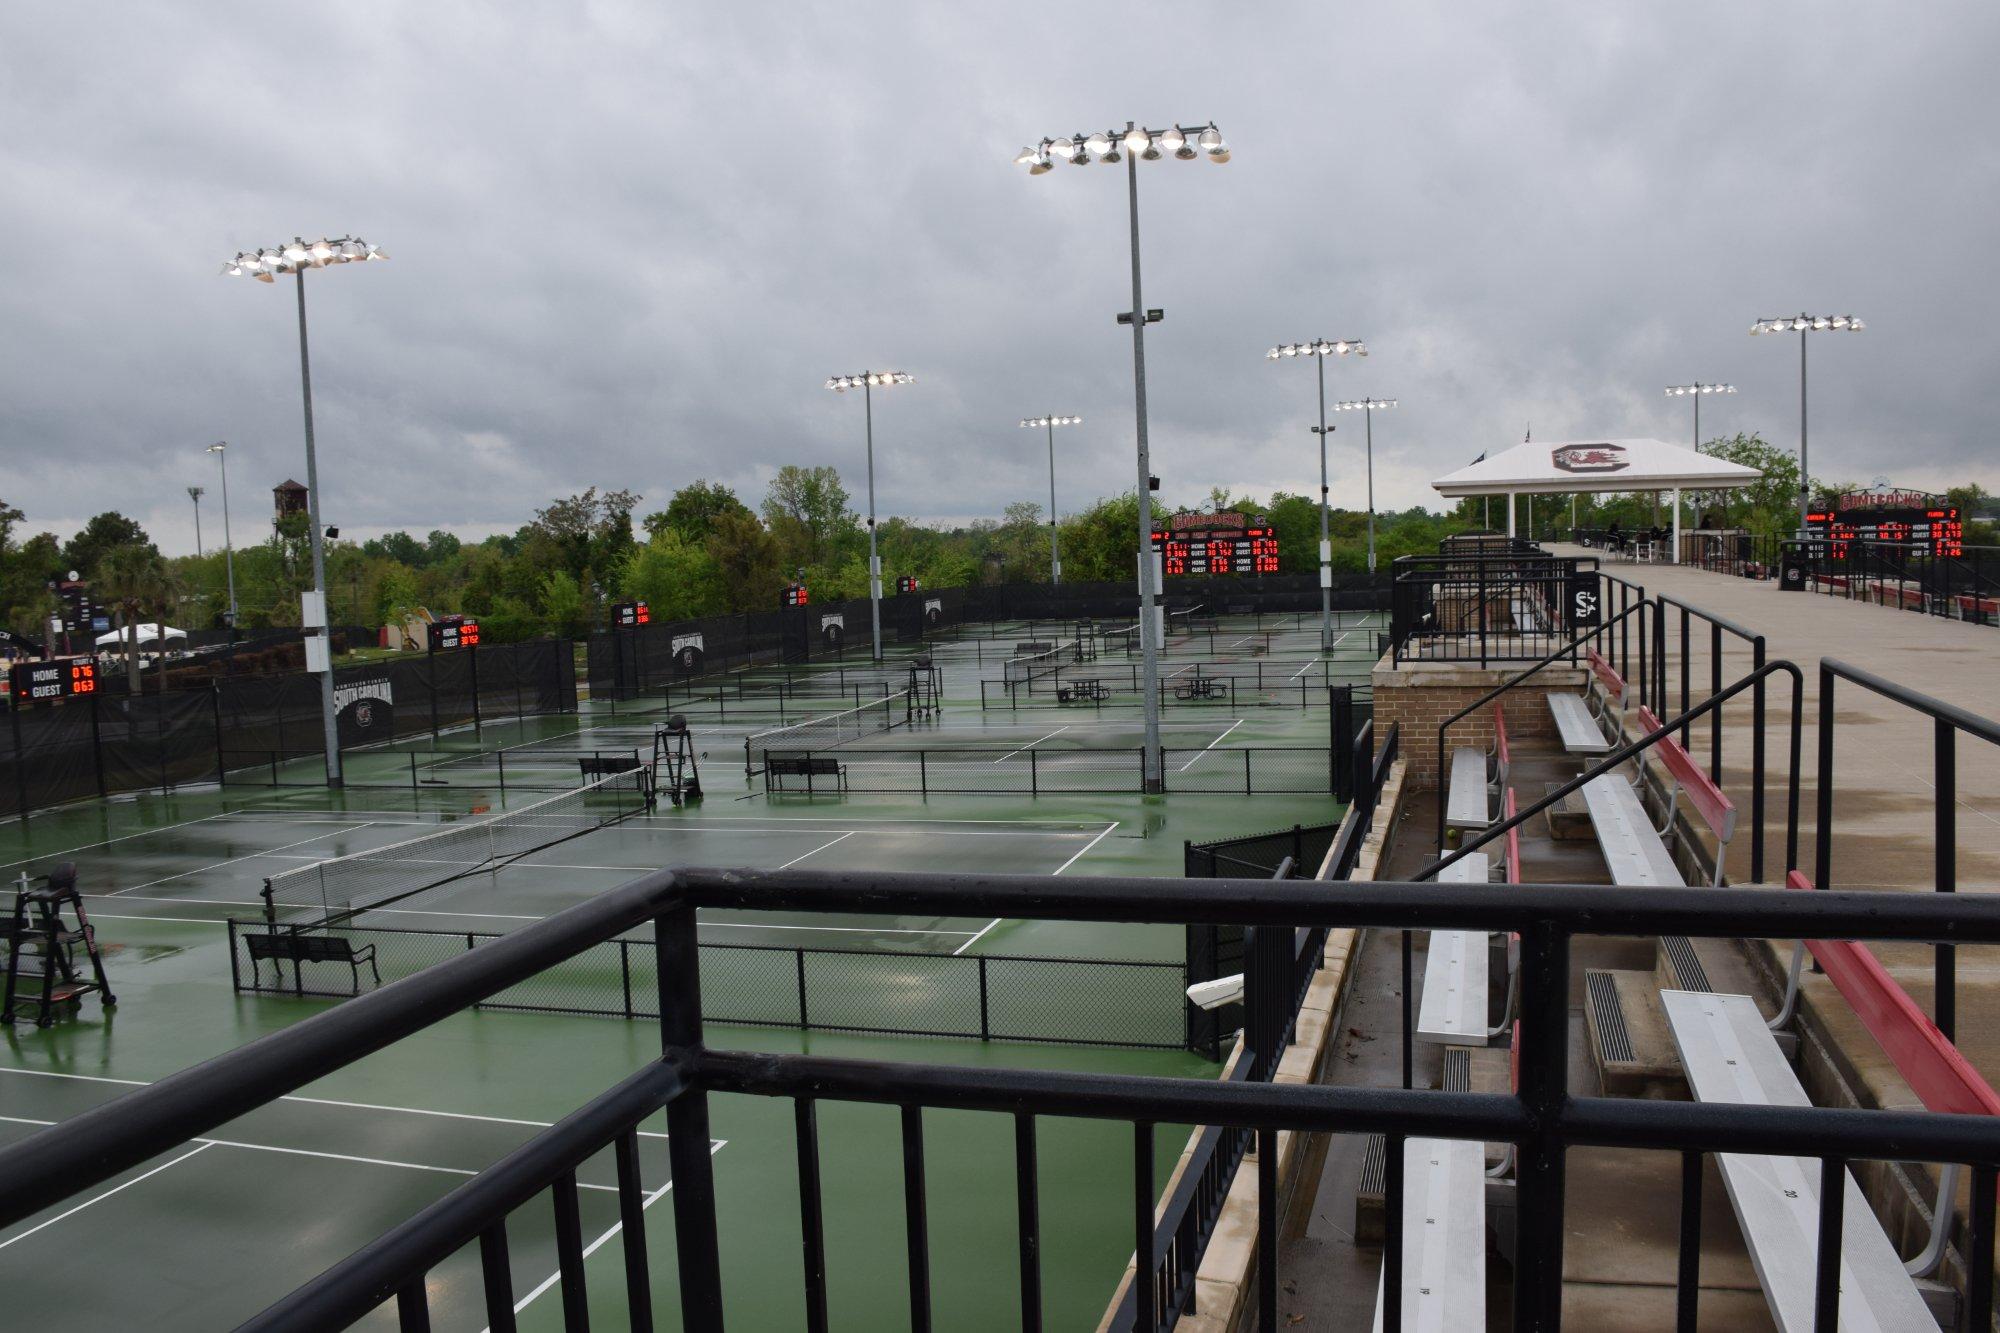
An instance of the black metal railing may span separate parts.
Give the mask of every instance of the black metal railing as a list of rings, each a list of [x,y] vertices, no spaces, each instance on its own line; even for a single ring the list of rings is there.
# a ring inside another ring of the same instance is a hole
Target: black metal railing
[[[931,1107],[994,1112],[1015,1117],[1023,1327],[1042,1328],[1033,1152],[1037,1119],[1048,1116],[1124,1121],[1132,1127],[1131,1219],[1142,1272],[1157,1269],[1153,1127],[1178,1122],[1258,1131],[1270,1151],[1277,1131],[1385,1135],[1384,1327],[1401,1326],[1403,1145],[1412,1136],[1512,1143],[1518,1168],[1512,1327],[1523,1332],[1558,1328],[1564,1284],[1566,1151],[1587,1145],[1683,1154],[1682,1209],[1699,1209],[1700,1154],[1720,1152],[1816,1157],[1832,1183],[1849,1161],[1884,1158],[1972,1166],[1967,1324],[1984,1328],[1992,1317],[1995,1188],[2000,1181],[2000,1119],[1909,1111],[1577,1097],[1569,1092],[1571,945],[1576,936],[1807,938],[2000,944],[2000,899],[1890,893],[1411,883],[1315,883],[771,871],[658,871],[464,956],[102,1105],[0,1150],[0,1226],[9,1226],[489,997],[598,942],[651,923],[658,963],[661,1057],[246,1323],[246,1329],[343,1329],[393,1299],[403,1329],[429,1327],[428,1271],[451,1253],[478,1242],[486,1318],[495,1329],[513,1329],[508,1218],[546,1189],[553,1200],[566,1324],[584,1327],[588,1296],[576,1201],[578,1164],[606,1147],[617,1151],[626,1310],[634,1328],[651,1327],[652,1295],[634,1129],[664,1109],[671,1160],[679,1306],[686,1328],[721,1329],[724,1309],[708,1101],[717,1092],[791,1099],[795,1104],[807,1328],[827,1327],[825,1222],[814,1108],[825,1100],[901,1107],[910,1324],[931,1327],[923,1111]],[[1456,928],[1521,935],[1519,1089],[1511,1094],[1241,1082],[851,1060],[710,1048],[703,1032],[696,913],[703,908],[740,912],[854,910],[977,918],[1020,913],[1026,903],[1043,919],[1141,922],[1244,921],[1263,927]],[[1837,1319],[1844,1189],[1821,1190],[1817,1321],[1829,1329]],[[1151,1331],[1169,1320],[1153,1282],[1135,1283],[1135,1323]],[[1259,1252],[1276,1281],[1276,1211],[1260,1209]],[[1699,1292],[1681,1265],[1680,1312],[1691,1320]]]
[[[1814,538],[1783,541],[1779,558],[1781,570],[1788,570],[1784,587],[1988,625],[2000,624],[2000,547],[1966,545],[1947,555],[1928,542],[1899,542],[1859,539]]]
[[[1694,666],[1692,654],[1696,623],[1706,627],[1709,699],[1719,694],[1724,686],[1726,647],[1731,638],[1749,654],[1746,672],[1757,673],[1767,662],[1767,642],[1763,635],[1734,622],[1663,594],[1654,597],[1653,668],[1649,678],[1651,692],[1642,694],[1657,716],[1664,717],[1675,705],[1669,691],[1669,624],[1678,622],[1678,707],[1684,719],[1680,729],[1680,743],[1692,753],[1691,729],[1686,720],[1692,710]],[[1751,751],[1750,796],[1752,829],[1750,881],[1763,884],[1766,861],[1765,822],[1767,787],[1766,754],[1766,691],[1760,676],[1751,693]],[[1709,749],[1708,776],[1720,786],[1723,782],[1724,740],[1724,712],[1719,708],[1707,717]]]
[[[1819,671],[1814,864],[1814,887],[1827,890],[1834,882],[1833,852],[1835,781],[1835,724],[1837,684],[1842,680],[1909,708],[1932,721],[1933,884],[1937,894],[1954,895],[1958,882],[1957,859],[1958,833],[1957,742],[1960,734],[1993,745],[2000,745],[2000,724],[1837,659],[1821,659]],[[1934,944],[1934,1022],[1947,1040],[1955,1040],[1956,996],[1956,948],[1949,940]]]
[[[1394,569],[1390,639],[1392,661],[1457,662],[1485,666],[1537,660],[1557,644],[1645,598],[1644,588],[1600,570],[1596,557],[1563,557],[1536,551],[1522,554],[1399,558]],[[1620,644],[1620,657],[1630,649]]]

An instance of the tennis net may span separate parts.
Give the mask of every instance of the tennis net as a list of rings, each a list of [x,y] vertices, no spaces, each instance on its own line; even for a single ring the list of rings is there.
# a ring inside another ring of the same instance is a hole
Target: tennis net
[[[476,874],[497,870],[523,856],[627,819],[652,807],[651,770],[641,767],[613,773],[563,793],[483,819],[457,823],[436,832],[375,849],[326,860],[266,878],[264,892],[267,922],[297,930],[326,928],[364,913]]]
[[[754,733],[745,739],[746,774],[761,772],[770,751],[812,751],[836,747],[870,735],[882,733],[911,722],[914,702],[906,689],[861,706]]]
[[[1058,671],[1064,663],[1081,660],[1075,642],[1060,642],[1043,652],[1011,658],[1003,662],[1002,681],[1009,687],[1025,684]]]

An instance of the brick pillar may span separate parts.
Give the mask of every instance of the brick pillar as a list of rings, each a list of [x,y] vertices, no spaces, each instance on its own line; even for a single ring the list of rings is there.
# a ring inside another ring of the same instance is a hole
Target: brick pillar
[[[1502,668],[1446,662],[1407,662],[1394,666],[1386,655],[1373,669],[1373,720],[1378,737],[1393,723],[1400,724],[1400,751],[1411,783],[1435,789],[1439,783],[1437,731],[1446,718],[1519,673],[1525,663]],[[1555,736],[1555,727],[1545,699],[1550,692],[1581,694],[1587,675],[1582,669],[1553,664],[1496,700],[1504,707],[1509,740]],[[1446,738],[1447,763],[1450,749],[1466,745],[1490,750],[1494,743],[1494,709],[1490,703],[1452,725]]]

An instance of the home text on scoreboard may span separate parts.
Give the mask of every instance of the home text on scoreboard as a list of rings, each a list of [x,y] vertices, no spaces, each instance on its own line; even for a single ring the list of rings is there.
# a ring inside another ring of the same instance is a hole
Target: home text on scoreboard
[[[428,648],[433,652],[472,648],[480,643],[480,633],[478,624],[470,619],[454,623],[432,622],[427,627]]]
[[[1279,544],[1274,531],[1262,517],[1245,521],[1240,514],[1217,515],[1175,515],[1172,530],[1152,533],[1153,548],[1162,558],[1164,573],[1170,576],[1225,574],[1274,574],[1279,572]],[[1216,520],[1240,520],[1241,526],[1216,526]],[[1185,520],[1207,520],[1207,526],[1195,526]]]
[[[10,672],[10,694],[17,704],[51,700],[95,694],[99,690],[95,663],[87,659],[59,659],[16,664]]]
[[[615,604],[611,607],[613,628],[631,628],[650,624],[650,613],[648,604],[645,600]]]
[[[784,590],[782,597],[782,604],[787,607],[801,607],[809,604],[809,592],[807,586],[801,583],[795,583],[787,586]]]

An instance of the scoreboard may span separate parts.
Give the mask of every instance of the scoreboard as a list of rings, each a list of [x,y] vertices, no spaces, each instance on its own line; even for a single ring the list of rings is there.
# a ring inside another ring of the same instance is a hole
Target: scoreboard
[[[1809,535],[1826,542],[1828,555],[1835,560],[1847,560],[1852,542],[1878,542],[1924,546],[1932,557],[1959,558],[1963,556],[1963,523],[1958,507],[1939,503],[1893,503],[1809,511],[1806,517]]]
[[[919,591],[920,586],[918,577],[906,575],[897,578],[897,593],[902,594],[913,594]]]
[[[644,601],[613,604],[611,609],[613,628],[631,628],[650,624],[650,613],[648,604]]]
[[[431,652],[475,648],[480,643],[480,633],[478,623],[469,619],[455,623],[432,622],[427,627],[428,646]]]
[[[1273,574],[1279,572],[1279,545],[1273,529],[1267,526],[1247,526],[1239,528],[1184,528],[1152,534],[1153,550],[1161,556],[1167,576]]]
[[[795,583],[787,586],[782,595],[782,605],[788,607],[802,607],[809,604],[809,594],[807,586],[801,583]]]
[[[57,660],[19,663],[10,672],[10,694],[16,704],[60,699],[95,694],[99,688],[95,662],[86,659]]]

